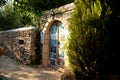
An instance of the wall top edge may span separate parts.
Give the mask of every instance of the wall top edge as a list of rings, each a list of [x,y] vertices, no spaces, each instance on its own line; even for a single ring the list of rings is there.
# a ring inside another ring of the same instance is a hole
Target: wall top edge
[[[29,30],[36,29],[36,27],[32,26],[28,26],[30,27],[26,27],[14,29],[4,31],[0,31],[0,33],[5,32],[15,32],[20,31]]]

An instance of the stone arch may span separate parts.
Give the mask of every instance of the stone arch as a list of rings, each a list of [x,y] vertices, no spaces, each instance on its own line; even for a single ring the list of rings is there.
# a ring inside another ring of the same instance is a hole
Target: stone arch
[[[51,14],[54,14],[54,16],[52,15],[48,15],[50,14],[45,15],[45,20],[42,22],[46,22],[44,26],[43,24],[44,28],[41,34],[41,36],[44,36],[41,38],[41,42],[43,46],[42,49],[43,53],[42,51],[42,60],[43,66],[46,66],[46,68],[49,64],[49,44],[48,46],[50,37],[49,35],[49,31],[51,27],[51,25],[55,22],[60,22],[64,28],[64,29],[66,33],[65,32],[66,39],[69,34],[68,29],[69,26],[68,25],[69,22],[68,21],[72,12],[73,12],[74,7],[74,3],[70,3],[70,4],[64,6],[58,7],[60,8],[55,9],[55,12]],[[68,58],[66,54],[64,55],[65,57],[65,63],[64,67],[66,67],[67,69],[68,65]],[[67,36],[66,34],[67,32]]]
[[[51,65],[48,63],[50,62],[49,59],[49,46],[50,42],[49,44],[50,36],[49,32],[50,34],[50,29],[53,24],[56,23],[62,23],[58,20],[52,20],[47,23],[46,24],[45,28],[43,29],[44,39],[43,47],[42,50],[43,48],[42,53],[42,62],[43,66],[47,67],[47,66]]]

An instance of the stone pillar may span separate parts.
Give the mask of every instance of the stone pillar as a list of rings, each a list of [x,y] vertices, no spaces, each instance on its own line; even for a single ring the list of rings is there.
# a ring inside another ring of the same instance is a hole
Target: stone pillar
[[[42,55],[42,63],[44,67],[47,67],[49,64],[49,35],[45,33],[44,37],[45,36],[43,47],[43,49],[42,52],[43,50]]]

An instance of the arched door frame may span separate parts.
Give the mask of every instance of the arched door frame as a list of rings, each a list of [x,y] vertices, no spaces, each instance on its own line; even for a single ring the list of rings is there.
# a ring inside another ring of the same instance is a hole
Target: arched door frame
[[[45,66],[46,67],[50,65],[50,62],[49,59],[50,61],[49,56],[49,52],[50,50],[49,49],[50,45],[49,47],[50,42],[49,44],[50,36],[49,32],[50,34],[50,29],[53,24],[56,23],[62,23],[58,20],[53,20],[49,22],[48,25],[49,26],[46,26],[43,30],[44,38],[44,42],[42,48],[42,62],[43,66]]]

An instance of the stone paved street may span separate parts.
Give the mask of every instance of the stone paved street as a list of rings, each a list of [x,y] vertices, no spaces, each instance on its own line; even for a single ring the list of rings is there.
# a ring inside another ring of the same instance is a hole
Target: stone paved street
[[[54,70],[54,69],[49,68],[45,68],[40,65],[41,66],[33,67],[27,66],[19,63],[13,60],[6,56],[2,56],[0,59],[0,76],[4,76],[4,77],[8,79],[6,80],[60,80],[60,76],[62,75],[63,71],[63,69]]]

